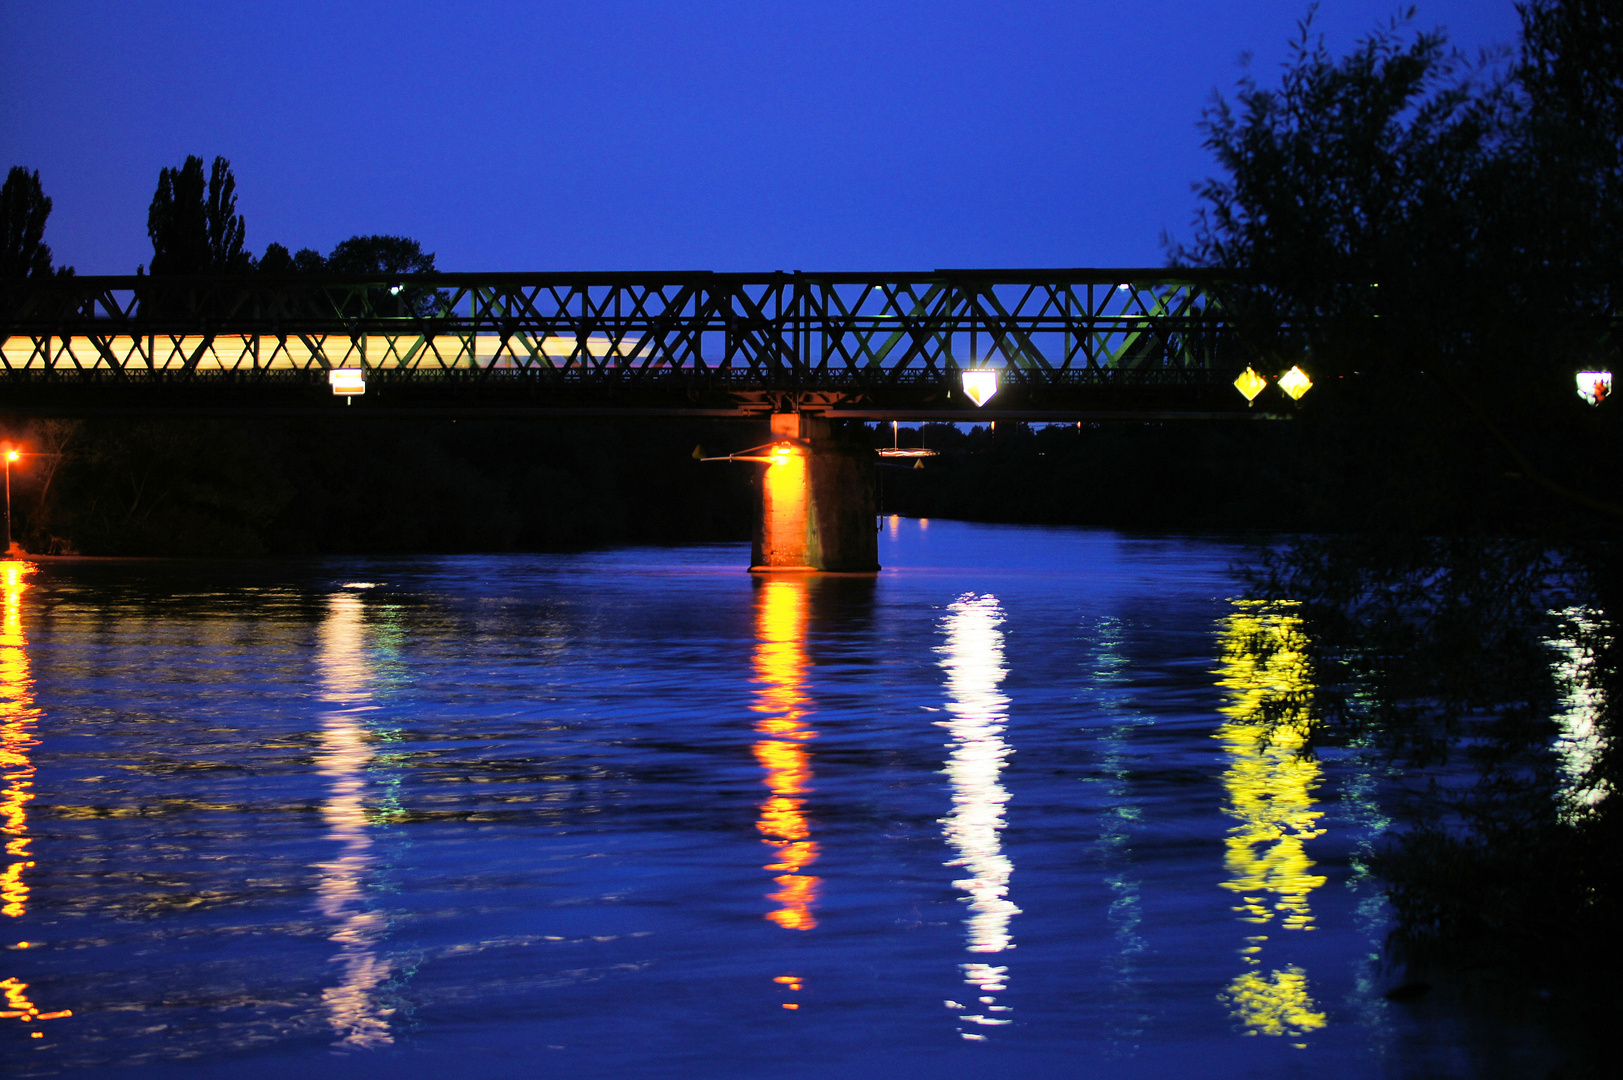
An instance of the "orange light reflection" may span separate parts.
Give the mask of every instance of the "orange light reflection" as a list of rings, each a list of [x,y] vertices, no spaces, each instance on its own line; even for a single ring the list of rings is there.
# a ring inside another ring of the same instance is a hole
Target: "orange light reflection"
[[[11,860],[0,874],[0,915],[17,919],[25,915],[30,891],[23,874],[36,865],[29,851],[27,808],[36,771],[29,752],[39,743],[34,733],[41,712],[36,708],[22,622],[22,596],[27,587],[26,576],[34,571],[33,565],[15,560],[0,562],[0,601],[4,607],[0,620],[0,776],[6,785],[0,795],[0,831],[6,835],[5,853]],[[0,992],[4,992],[5,1008],[0,1010],[0,1019],[16,1019],[28,1025],[41,1021],[72,1017],[72,1010],[42,1011],[27,997],[28,984],[13,976],[0,981]],[[16,948],[27,949],[28,942],[17,942]],[[43,1032],[30,1032],[32,1038],[43,1038]]]
[[[764,917],[787,929],[808,930],[818,925],[811,909],[817,898],[820,879],[801,872],[819,857],[818,845],[812,841],[804,807],[812,776],[810,755],[805,743],[817,735],[803,721],[810,708],[805,692],[806,583],[802,580],[772,580],[764,582],[757,602],[756,627],[755,680],[760,687],[753,709],[763,715],[754,728],[763,738],[752,746],[755,756],[767,772],[765,782],[771,794],[762,805],[757,827],[774,854],[765,869],[776,872],[777,891],[767,896],[780,906]]]
[[[32,682],[21,618],[21,600],[32,565],[18,561],[0,562],[0,589],[3,593],[3,616],[0,620],[0,775],[6,784],[0,795],[0,831],[6,835],[5,853],[10,860],[0,875],[0,914],[15,918],[25,915],[29,890],[23,873],[36,865],[30,857],[27,814],[27,803],[33,799],[32,787],[35,769],[29,753],[37,743],[34,733],[39,713],[34,705]]]

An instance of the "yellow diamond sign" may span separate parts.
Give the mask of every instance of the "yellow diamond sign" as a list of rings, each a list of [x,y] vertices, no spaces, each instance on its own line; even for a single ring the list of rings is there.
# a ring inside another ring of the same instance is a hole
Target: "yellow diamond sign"
[[[1255,398],[1267,385],[1266,379],[1258,373],[1250,366],[1235,380],[1234,385],[1249,402],[1253,402]]]
[[[1277,385],[1294,400],[1299,400],[1313,385],[1311,379],[1298,367],[1294,366],[1280,377]]]

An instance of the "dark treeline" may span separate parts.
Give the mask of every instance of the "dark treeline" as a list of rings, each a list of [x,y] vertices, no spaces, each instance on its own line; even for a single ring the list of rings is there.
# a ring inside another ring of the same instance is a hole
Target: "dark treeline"
[[[1270,524],[1319,533],[1254,551],[1255,591],[1303,623],[1312,681],[1302,705],[1277,711],[1293,742],[1381,749],[1410,781],[1387,805],[1397,825],[1364,863],[1384,879],[1396,919],[1390,957],[1406,963],[1414,995],[1440,974],[1571,1027],[1578,1053],[1563,1075],[1615,1075],[1616,962],[1623,957],[1622,750],[1618,740],[1623,493],[1617,401],[1590,408],[1576,396],[1576,372],[1616,369],[1621,344],[1607,325],[1623,299],[1623,7],[1614,0],[1529,0],[1518,51],[1474,63],[1401,20],[1376,31],[1345,56],[1331,56],[1306,25],[1277,85],[1249,81],[1206,113],[1203,129],[1222,173],[1199,188],[1202,207],[1191,242],[1172,248],[1177,261],[1252,272],[1252,283],[1224,295],[1228,310],[1248,320],[1257,369],[1271,375],[1298,361],[1317,382],[1296,420],[1247,444],[1206,444],[1232,455],[1220,466],[1200,461],[1200,447],[1165,436],[1193,472],[1231,492],[1264,490]]]
[[[14,533],[30,551],[155,556],[229,556],[471,552],[568,549],[613,543],[736,540],[750,537],[748,474],[743,466],[702,464],[691,457],[696,444],[722,445],[744,437],[743,426],[663,421],[611,424],[525,420],[434,420],[340,415],[333,418],[225,420],[39,420],[6,432],[33,451],[13,471]]]
[[[1405,534],[1605,536],[1610,526],[1587,508],[1510,475],[1501,447],[1478,424],[1459,413],[1404,430],[1375,430],[1368,424],[1309,414],[1288,420],[1062,425],[1001,424],[964,430],[943,424],[899,431],[898,443],[937,451],[921,468],[881,468],[881,506],[885,513],[979,521],[1223,533],[1360,533],[1373,521],[1402,523]],[[1570,411],[1576,430],[1534,446],[1533,456],[1553,470],[1610,431],[1590,432],[1596,420],[1574,396]],[[889,428],[875,433],[876,445],[891,445]],[[1412,443],[1422,440],[1435,448],[1419,453]]]

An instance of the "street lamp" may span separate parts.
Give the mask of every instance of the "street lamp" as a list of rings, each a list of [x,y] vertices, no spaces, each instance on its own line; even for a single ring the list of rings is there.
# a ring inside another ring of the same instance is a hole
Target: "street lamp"
[[[5,510],[4,519],[5,541],[5,552],[7,556],[12,555],[14,546],[12,539],[11,524],[11,488],[10,479],[11,465],[21,457],[19,451],[9,445],[5,445],[3,454],[5,465]]]

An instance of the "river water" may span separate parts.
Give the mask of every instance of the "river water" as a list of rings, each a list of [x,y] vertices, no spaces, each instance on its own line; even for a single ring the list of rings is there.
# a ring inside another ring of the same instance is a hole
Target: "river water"
[[[1388,916],[1358,857],[1382,834],[1387,765],[1356,746],[1305,757],[1292,737],[1312,675],[1291,606],[1244,602],[1232,568],[1245,550],[1204,540],[887,519],[878,577],[749,576],[746,545],[624,549],[583,554],[265,563],[0,563],[0,822],[8,842],[0,882],[0,1059],[12,1075],[616,1077],[1382,1076],[1514,1076],[1525,1062],[1526,1034],[1478,1020],[1444,994],[1405,1004],[1383,998],[1399,977],[1377,962]]]

